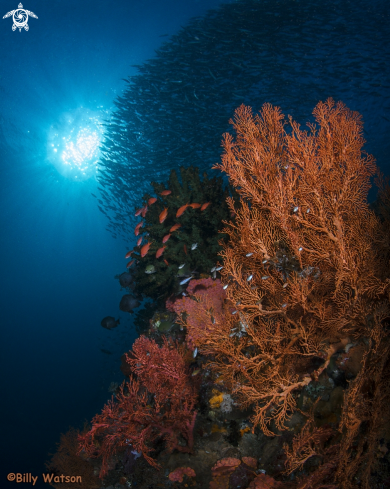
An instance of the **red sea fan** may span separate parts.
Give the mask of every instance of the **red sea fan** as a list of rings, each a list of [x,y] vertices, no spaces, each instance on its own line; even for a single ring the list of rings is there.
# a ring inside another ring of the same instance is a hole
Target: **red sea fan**
[[[92,421],[92,429],[87,433],[79,437],[79,453],[84,453],[88,458],[101,458],[100,478],[104,477],[108,472],[111,460],[114,454],[131,446],[137,452],[141,452],[150,465],[159,468],[158,463],[149,455],[153,450],[153,443],[162,437],[165,441],[168,452],[176,449],[182,452],[191,452],[193,445],[193,431],[196,415],[194,408],[197,396],[195,387],[192,383],[185,363],[183,351],[171,345],[164,338],[164,344],[160,347],[153,341],[142,336],[134,342],[133,350],[127,359],[132,371],[137,374],[137,380],[131,377],[128,382],[121,386],[117,395],[105,405],[101,414],[96,415]],[[187,441],[187,446],[183,446],[179,440],[179,435]]]

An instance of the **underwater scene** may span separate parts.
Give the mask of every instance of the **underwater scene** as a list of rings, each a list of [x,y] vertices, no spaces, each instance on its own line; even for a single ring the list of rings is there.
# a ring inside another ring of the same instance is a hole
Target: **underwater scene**
[[[1,318],[0,488],[111,489],[390,489],[390,2],[383,0],[129,0],[117,4],[104,0],[91,1],[3,0],[0,29],[0,172]]]

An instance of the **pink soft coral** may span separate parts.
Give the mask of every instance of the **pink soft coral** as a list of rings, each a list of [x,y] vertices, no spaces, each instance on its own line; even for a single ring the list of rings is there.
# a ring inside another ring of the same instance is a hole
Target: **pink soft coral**
[[[188,467],[179,467],[169,474],[169,480],[173,482],[183,482],[184,475],[186,475],[189,477],[195,477],[196,475],[195,471],[192,468]]]
[[[215,280],[208,278],[206,279],[192,280],[187,288],[187,292],[188,296],[182,298],[174,303],[170,302],[169,305],[179,317],[179,322],[187,327],[187,343],[190,348],[194,350],[203,329],[212,327],[216,320],[221,321],[224,315],[224,303],[226,298],[226,294],[219,279]]]

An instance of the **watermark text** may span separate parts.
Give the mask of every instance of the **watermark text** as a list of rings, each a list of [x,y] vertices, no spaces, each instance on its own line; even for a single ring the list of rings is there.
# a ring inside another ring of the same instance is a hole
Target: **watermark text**
[[[61,474],[62,475],[54,474],[49,474],[45,473],[47,474],[42,474],[42,478],[44,482],[49,484],[54,483],[82,483],[82,476],[72,476]],[[34,486],[38,480],[39,476],[36,476],[31,473],[9,473],[7,476],[8,481],[12,481],[18,483],[28,483]]]

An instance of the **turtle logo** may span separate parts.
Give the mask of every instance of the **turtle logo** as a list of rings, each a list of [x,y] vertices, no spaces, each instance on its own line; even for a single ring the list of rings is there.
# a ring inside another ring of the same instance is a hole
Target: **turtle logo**
[[[28,21],[28,17],[30,16],[37,19],[39,18],[32,12],[28,10],[23,9],[23,5],[19,2],[18,9],[9,12],[3,16],[3,19],[7,18],[11,16],[13,17],[13,21],[12,30],[15,31],[18,27],[20,33],[23,27],[27,31],[29,30]]]

